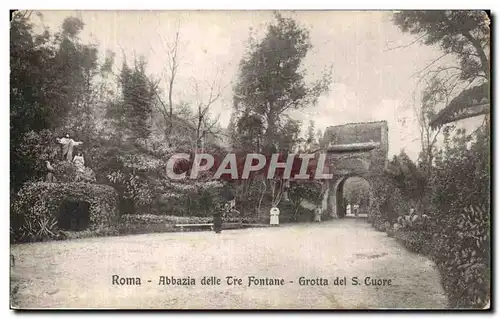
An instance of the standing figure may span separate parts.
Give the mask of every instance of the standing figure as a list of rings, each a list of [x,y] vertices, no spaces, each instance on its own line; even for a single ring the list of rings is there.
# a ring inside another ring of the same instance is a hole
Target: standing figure
[[[74,157],[73,162],[74,163],[76,167],[78,172],[84,173],[85,171],[85,163],[84,158],[82,154],[82,152],[78,152],[78,154]]]
[[[353,212],[356,217],[359,215],[359,204],[354,204],[353,207]]]
[[[213,215],[213,221],[214,229],[215,233],[220,233],[222,229],[222,211],[219,209],[217,209]]]
[[[215,211],[213,214],[213,228],[216,234],[217,233],[221,233],[222,228],[223,220],[225,216],[226,207],[226,203],[223,202],[219,202],[215,207]]]
[[[271,208],[270,213],[270,225],[274,226],[278,226],[279,224],[279,218],[280,210],[276,207],[275,206]]]
[[[80,145],[84,142],[77,142],[70,138],[69,134],[65,134],[67,135],[63,138],[58,138],[56,139],[58,143],[62,144],[62,152],[63,158],[65,157],[68,162],[72,161],[73,148],[76,146]]]
[[[322,211],[321,207],[317,207],[315,210],[314,221],[317,222],[321,222],[321,215]]]
[[[47,174],[46,177],[46,182],[51,182],[49,183],[55,182],[55,178],[53,173],[54,171],[54,169],[49,161],[46,161]]]

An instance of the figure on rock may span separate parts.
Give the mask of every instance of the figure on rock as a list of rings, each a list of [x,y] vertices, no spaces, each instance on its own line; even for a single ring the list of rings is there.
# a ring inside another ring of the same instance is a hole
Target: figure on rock
[[[62,154],[64,159],[65,157],[67,161],[71,162],[73,157],[73,148],[76,146],[83,144],[83,142],[77,141],[75,141],[71,138],[70,138],[69,134],[66,134],[66,136],[62,138],[58,138],[56,139],[58,143],[62,144]]]

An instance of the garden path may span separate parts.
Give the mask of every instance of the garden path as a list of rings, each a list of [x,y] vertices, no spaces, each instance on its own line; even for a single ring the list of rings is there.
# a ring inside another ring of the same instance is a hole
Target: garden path
[[[16,256],[16,265],[11,275],[11,281],[17,290],[15,304],[21,308],[152,308],[175,309],[244,308],[334,309],[343,308],[445,308],[447,303],[435,265],[425,257],[409,252],[385,233],[377,232],[363,219],[346,218],[322,223],[283,225],[273,228],[230,230],[217,234],[211,232],[165,233],[14,245],[11,252]],[[196,286],[175,286],[158,285],[160,276],[190,277],[196,279]],[[248,276],[284,278],[284,286],[248,286]],[[112,275],[141,278],[141,286],[112,285]],[[329,286],[300,286],[300,277],[328,279]],[[365,277],[391,280],[391,286],[368,286],[364,284]],[[200,281],[203,276],[215,276],[223,280],[219,286],[203,286]],[[226,284],[226,276],[235,276],[243,279],[243,286],[230,286]],[[336,277],[346,280],[345,285],[334,285]],[[361,285],[352,285],[352,277],[357,277]]]

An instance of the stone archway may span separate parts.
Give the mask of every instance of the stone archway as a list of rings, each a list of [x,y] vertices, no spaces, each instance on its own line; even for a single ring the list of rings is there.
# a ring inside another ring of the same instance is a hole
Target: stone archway
[[[382,174],[387,165],[388,145],[388,129],[387,122],[383,121],[378,122],[358,123],[353,123],[337,126],[329,127],[325,132],[320,151],[327,153],[328,170],[334,174],[333,179],[325,181],[326,189],[324,194],[322,207],[324,212],[332,218],[343,218],[345,215],[345,203],[343,203],[343,188],[346,180],[353,176],[357,176],[366,180],[370,186],[370,195],[373,183],[373,179]],[[371,197],[368,202],[370,203]]]

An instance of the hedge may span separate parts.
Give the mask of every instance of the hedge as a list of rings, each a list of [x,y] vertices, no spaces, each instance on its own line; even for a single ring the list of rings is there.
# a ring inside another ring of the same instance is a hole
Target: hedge
[[[179,231],[173,226],[177,224],[199,224],[212,223],[213,221],[212,217],[186,216],[159,215],[147,214],[139,215],[133,214],[121,215],[119,227],[119,235],[135,234],[158,233]],[[224,223],[237,223],[241,222],[245,224],[258,224],[262,222],[257,218],[244,217],[240,219],[239,217],[231,217],[227,218],[224,218]]]

